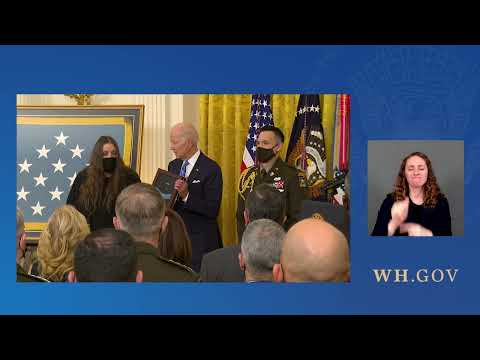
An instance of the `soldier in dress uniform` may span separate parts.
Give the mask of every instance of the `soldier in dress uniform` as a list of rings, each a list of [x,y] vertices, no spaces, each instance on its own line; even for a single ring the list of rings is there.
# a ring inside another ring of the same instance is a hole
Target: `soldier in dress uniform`
[[[301,210],[302,201],[306,199],[306,189],[307,185],[305,173],[281,160],[279,156],[284,140],[284,136],[282,132],[279,128],[272,126],[264,126],[258,130],[256,142],[256,153],[257,165],[249,167],[241,173],[238,190],[237,221],[237,227],[238,239],[241,239],[243,232],[245,228],[243,216],[246,196],[258,185],[264,183],[269,184],[274,187],[286,197],[287,207],[287,218],[285,224],[285,229],[288,230],[298,219],[298,215]]]
[[[184,265],[165,258],[161,256],[158,247],[159,240],[161,233],[165,231],[168,222],[168,218],[165,214],[166,204],[161,194],[152,185],[143,183],[138,183],[129,186],[121,192],[117,199],[115,209],[116,215],[113,220],[116,229],[124,230],[131,234],[135,240],[136,250],[138,257],[138,270],[143,271],[143,282],[194,282],[199,281],[199,275],[190,268]]]

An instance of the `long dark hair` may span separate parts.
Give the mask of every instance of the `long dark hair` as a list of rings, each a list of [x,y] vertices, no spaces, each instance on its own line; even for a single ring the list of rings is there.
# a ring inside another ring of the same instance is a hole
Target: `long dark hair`
[[[79,204],[81,209],[89,216],[99,208],[103,207],[110,211],[113,211],[116,198],[126,184],[126,179],[123,177],[125,165],[120,154],[118,145],[114,138],[107,136],[102,136],[97,140],[90,157],[90,163],[86,171],[87,175],[86,180],[80,187]],[[103,193],[106,181],[103,165],[103,146],[106,144],[111,144],[115,147],[117,154],[117,165],[110,178]]]
[[[166,258],[190,267],[191,266],[192,252],[192,245],[185,225],[180,215],[171,209],[167,208],[165,215],[168,217],[168,223],[166,228],[160,236],[158,246],[160,255]]]
[[[405,174],[406,161],[413,156],[417,156],[423,159],[426,163],[428,171],[428,175],[426,183],[423,185],[424,195],[424,207],[435,207],[439,196],[441,195],[440,188],[437,182],[430,159],[424,153],[418,152],[414,152],[409,155],[403,159],[400,168],[396,181],[394,189],[394,195],[395,201],[404,200],[409,194],[409,188]]]

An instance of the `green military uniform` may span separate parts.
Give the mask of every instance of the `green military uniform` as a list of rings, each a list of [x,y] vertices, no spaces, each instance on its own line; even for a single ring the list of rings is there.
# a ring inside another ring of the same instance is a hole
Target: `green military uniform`
[[[245,227],[243,214],[245,207],[245,200],[247,196],[257,185],[265,183],[272,185],[281,193],[286,197],[287,206],[285,228],[288,229],[298,220],[297,217],[301,209],[302,201],[306,199],[306,193],[305,191],[307,186],[305,173],[290,165],[278,158],[273,165],[269,172],[262,174],[259,166],[252,166],[246,169],[241,173],[238,190],[237,221],[237,228],[238,238],[240,242]]]
[[[19,264],[17,264],[16,269],[17,278],[17,282],[49,282],[49,281],[43,278],[33,275],[28,274]]]
[[[138,259],[138,269],[143,271],[143,282],[195,282],[199,281],[199,275],[194,272],[193,270],[188,267],[174,261],[165,258],[159,255],[158,249],[148,243],[140,242],[136,242],[136,247]]]

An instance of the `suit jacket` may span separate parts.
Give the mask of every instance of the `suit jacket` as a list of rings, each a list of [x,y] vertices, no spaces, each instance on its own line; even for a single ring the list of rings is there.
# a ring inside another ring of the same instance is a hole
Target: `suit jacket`
[[[241,250],[240,245],[234,245],[219,249],[204,255],[201,267],[200,275],[203,282],[245,282],[245,276],[240,267],[238,256]]]
[[[217,222],[217,218],[221,203],[222,196],[223,182],[221,170],[217,163],[209,158],[201,152],[187,180],[189,193],[187,201],[185,203],[179,198],[175,204],[174,209],[182,218],[187,228],[188,233],[192,243],[192,269],[199,272],[203,255],[223,246],[220,233]],[[183,161],[179,159],[175,159],[168,164],[168,171],[179,175]]]

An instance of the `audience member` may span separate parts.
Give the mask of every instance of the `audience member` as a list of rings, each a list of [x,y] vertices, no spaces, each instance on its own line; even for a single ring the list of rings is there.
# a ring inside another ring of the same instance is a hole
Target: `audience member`
[[[273,281],[273,265],[279,263],[283,239],[285,235],[284,229],[277,223],[268,219],[259,219],[248,224],[242,236],[241,251],[239,257],[240,267],[245,271],[245,281],[250,283],[253,282],[269,282]]]
[[[344,235],[336,228],[332,225],[322,220],[309,218],[301,221],[294,225],[287,233],[284,240],[279,264],[275,264],[273,271],[274,280],[278,282],[311,282],[315,281],[328,282],[348,282],[350,279],[350,271],[349,250],[347,241]]]
[[[130,234],[124,231],[107,228],[92,232],[84,240],[79,243],[75,250],[74,257],[74,271],[70,271],[68,278],[68,282],[125,282],[132,281],[141,282],[143,275],[141,271],[137,271],[137,256],[134,241]]]
[[[143,280],[146,282],[187,282],[198,281],[198,275],[191,269],[174,261],[165,258],[160,255],[159,246],[159,240],[163,231],[167,228],[168,218],[165,214],[166,208],[165,201],[159,192],[151,185],[143,183],[138,183],[129,186],[122,191],[117,199],[115,209],[116,215],[113,220],[116,229],[126,230],[134,238],[138,257],[139,269],[143,271]]]
[[[168,222],[165,231],[161,233],[159,244],[160,255],[165,258],[169,259],[189,267],[191,267],[192,251],[191,241],[184,222],[180,215],[170,208],[166,208],[166,215],[168,218]]]
[[[260,184],[253,189],[248,195],[245,202],[245,209],[243,214],[245,225],[252,221],[260,219],[269,219],[283,225],[286,219],[286,201],[284,196],[270,184]],[[241,282],[245,281],[244,272],[241,270],[239,262],[240,244],[219,249],[204,255],[201,268],[201,275],[202,281],[209,282]]]
[[[45,228],[42,232],[38,243],[36,260],[32,264],[30,273],[34,275],[38,275],[55,282],[62,282],[67,281],[69,271],[73,270],[73,258],[75,246],[89,234],[90,230],[85,217],[74,207],[70,205],[65,205],[56,209],[50,217]]]

